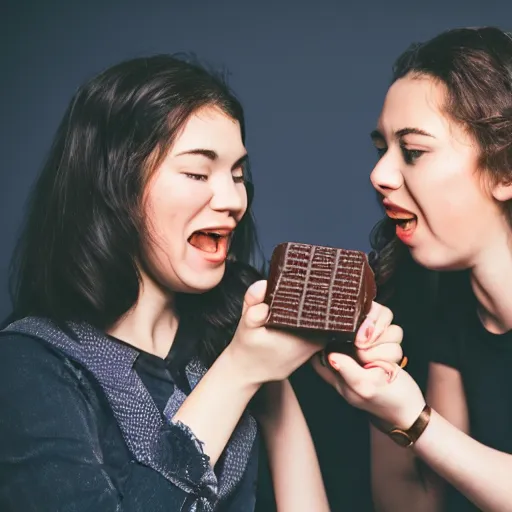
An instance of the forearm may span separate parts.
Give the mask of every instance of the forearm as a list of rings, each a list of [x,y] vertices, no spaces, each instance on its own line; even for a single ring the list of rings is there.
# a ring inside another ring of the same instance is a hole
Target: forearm
[[[415,453],[425,461],[433,470],[459,490],[479,508],[487,512],[505,512],[512,511],[512,504],[510,486],[510,481],[512,477],[512,455],[500,452],[481,444],[459,430],[434,411],[432,411],[432,416],[429,424],[414,446]]]
[[[260,385],[248,382],[238,369],[229,352],[225,351],[205,375],[184,402],[173,418],[174,423],[179,421],[188,426],[199,440],[204,444],[203,448],[206,455],[210,458],[210,462],[213,468],[219,458],[249,402],[258,389]]]
[[[264,391],[266,407],[265,413],[260,417],[263,434],[269,455],[269,460],[278,512],[309,512],[313,510],[317,512],[329,511],[328,503],[317,457],[311,436],[299,403],[289,380],[266,384]]]

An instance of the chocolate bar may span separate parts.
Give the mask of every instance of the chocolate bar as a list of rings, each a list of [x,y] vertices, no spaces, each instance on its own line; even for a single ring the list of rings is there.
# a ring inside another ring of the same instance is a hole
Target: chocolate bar
[[[265,302],[271,307],[267,323],[268,327],[296,330],[315,331],[328,334],[330,341],[353,341],[357,330],[367,314],[376,295],[376,287],[374,275],[364,252],[299,243],[288,242],[277,245],[272,254]]]

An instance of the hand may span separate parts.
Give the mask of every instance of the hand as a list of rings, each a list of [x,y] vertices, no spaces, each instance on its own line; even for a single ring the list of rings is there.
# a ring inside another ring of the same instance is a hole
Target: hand
[[[412,424],[421,411],[425,402],[419,388],[409,375],[396,364],[402,360],[401,342],[403,337],[403,331],[399,326],[391,324],[394,315],[389,309],[377,303],[373,303],[370,312],[358,331],[355,342],[355,357],[363,364],[364,368],[348,355],[333,353],[328,356],[330,368],[324,367],[317,356],[313,360],[313,365],[322,378],[332,385],[351,405],[367,411],[394,425],[405,428]]]
[[[317,340],[309,339],[284,331],[264,327],[269,315],[269,306],[263,302],[266,289],[266,281],[257,281],[246,292],[241,319],[232,341],[225,350],[225,354],[235,359],[238,368],[251,383],[259,384],[286,379],[290,374],[307,361],[316,353],[323,349],[326,344]]]
[[[390,309],[373,301],[370,311],[358,331],[354,342],[356,359],[366,367],[368,367],[379,361],[394,363],[398,363],[402,360],[403,356],[401,345],[403,338],[403,331],[400,326],[392,324],[393,314]]]
[[[390,309],[373,301],[370,311],[358,330],[353,344],[347,344],[347,348],[350,348],[350,355],[365,367],[371,367],[380,362],[399,363],[402,359],[403,354],[401,344],[403,337],[403,332],[400,326],[392,324],[393,314]],[[326,365],[325,354],[319,354],[319,358],[314,358],[314,365],[320,375],[329,383],[334,386],[339,385],[339,376],[336,372],[328,371],[322,368],[319,363]]]

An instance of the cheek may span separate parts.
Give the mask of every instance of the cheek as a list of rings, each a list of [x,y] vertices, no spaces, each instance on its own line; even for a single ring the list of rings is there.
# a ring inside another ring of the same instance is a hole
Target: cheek
[[[476,233],[486,220],[488,213],[493,209],[493,202],[486,192],[478,175],[475,171],[473,162],[453,162],[450,166],[448,161],[442,165],[438,165],[435,170],[430,169],[422,174],[418,173],[414,189],[417,193],[416,199],[422,214],[431,230],[440,237],[459,238],[467,238],[468,232]]]
[[[203,209],[210,199],[209,189],[201,183],[195,182],[179,175],[171,175],[154,181],[147,195],[147,212],[149,223],[153,226],[153,230],[161,236],[169,237],[171,233],[175,234],[181,231],[180,238],[187,228],[187,224]]]
[[[145,221],[148,234],[146,242],[146,249],[147,257],[154,268],[163,267],[177,258],[184,250],[187,231],[191,216],[191,201],[185,197],[173,193],[171,188],[167,194],[165,188],[152,189],[152,193],[148,194],[145,209]]]

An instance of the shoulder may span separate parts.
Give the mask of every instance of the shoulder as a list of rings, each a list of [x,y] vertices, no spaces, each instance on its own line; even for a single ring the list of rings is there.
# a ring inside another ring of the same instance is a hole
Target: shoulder
[[[47,342],[41,339],[31,335],[4,331],[0,333],[0,369],[1,367],[0,375],[5,371],[9,372],[9,369],[27,369],[31,365],[39,366],[62,367],[67,364],[68,359],[65,354],[52,346]]]
[[[94,395],[101,394],[99,385],[93,375],[77,362],[70,359],[67,355],[44,340],[28,334],[4,332],[0,332],[0,401],[5,408],[10,404],[17,407],[21,404],[28,406],[46,402],[49,396],[72,400],[85,395],[90,399]]]

